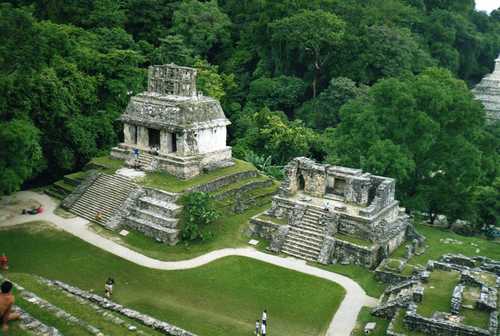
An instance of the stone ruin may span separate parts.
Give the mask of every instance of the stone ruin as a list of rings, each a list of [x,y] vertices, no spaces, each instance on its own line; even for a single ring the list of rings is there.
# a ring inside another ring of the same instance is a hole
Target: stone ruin
[[[198,175],[204,170],[209,170],[233,164],[231,157],[231,148],[226,145],[226,127],[231,123],[225,116],[220,103],[213,98],[204,96],[196,90],[196,69],[169,64],[149,66],[148,90],[132,97],[125,111],[119,119],[123,124],[124,141],[112,150],[111,155],[116,158],[127,160],[129,166],[146,170],[156,170],[165,171],[179,178],[188,179]],[[134,155],[134,151],[138,151],[139,155]]]
[[[495,67],[493,73],[486,75],[478,85],[473,89],[473,93],[477,99],[484,105],[486,112],[486,117],[493,122],[500,120],[500,55],[495,61]]]
[[[425,269],[414,275],[411,279],[402,281],[393,285],[386,289],[380,298],[377,306],[373,309],[372,314],[381,317],[391,319],[386,335],[395,336],[405,336],[404,332],[397,330],[402,323],[396,319],[401,319],[404,326],[411,332],[417,332],[427,335],[460,336],[498,336],[498,307],[497,303],[500,298],[498,294],[500,287],[500,261],[493,260],[483,257],[468,258],[462,255],[447,254],[441,257],[440,261],[429,261]],[[424,316],[419,313],[419,308],[425,296],[425,289],[432,285],[432,275],[436,270],[459,273],[459,278],[450,295],[450,311],[436,311],[430,316]],[[482,328],[475,325],[470,325],[464,318],[463,312],[467,309],[476,314],[480,313],[489,315],[488,321]],[[473,304],[464,304],[465,294]],[[468,293],[476,293],[475,297]]]
[[[272,217],[288,219],[288,225],[276,227],[270,231],[260,228],[267,223],[261,222],[259,227],[259,220],[254,217],[252,223],[254,231],[265,232],[266,238],[272,239],[270,249],[308,260],[318,261],[325,264],[336,262],[346,264],[350,263],[362,265],[371,268],[377,265],[405,241],[407,229],[409,225],[409,217],[394,198],[395,188],[395,179],[365,173],[360,170],[325,164],[318,164],[314,161],[300,156],[292,160],[285,168],[285,178],[277,195],[273,197],[272,208],[265,214]]]

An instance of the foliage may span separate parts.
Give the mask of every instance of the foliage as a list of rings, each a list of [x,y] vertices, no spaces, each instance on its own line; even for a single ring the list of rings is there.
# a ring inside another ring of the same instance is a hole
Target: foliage
[[[334,14],[320,10],[304,10],[296,14],[276,21],[270,24],[272,33],[271,38],[277,49],[275,52],[279,55],[286,55],[284,60],[293,60],[292,55],[296,55],[303,65],[314,73],[312,83],[313,97],[316,96],[319,77],[323,66],[331,56],[331,49],[339,44],[344,32],[345,27],[345,23]],[[289,62],[280,62],[276,64],[278,68],[282,67],[285,73],[290,66]]]
[[[217,219],[218,215],[212,200],[209,194],[202,192],[191,192],[185,195],[184,195],[181,201],[183,205],[182,215],[181,236],[181,240],[188,241],[205,240],[211,238],[211,233],[208,227],[211,224]]]
[[[438,213],[446,214],[451,219],[467,217],[470,213],[471,188],[481,180],[482,174],[480,158],[482,154],[480,143],[484,121],[484,113],[463,82],[457,80],[447,71],[440,69],[429,69],[418,76],[405,79],[388,79],[380,81],[369,90],[369,97],[357,99],[346,104],[341,110],[342,123],[332,132],[332,141],[329,160],[365,169],[374,173],[398,178],[398,189],[404,202],[413,208],[428,212],[432,216]]]
[[[263,172],[272,177],[279,179],[283,178],[283,167],[281,166],[272,165],[272,160],[271,156],[263,157],[250,150],[246,150],[245,160],[251,163],[259,170]]]
[[[472,200],[473,198],[474,205],[477,210],[479,218],[478,222],[484,225],[493,225],[500,226],[500,177],[497,177],[491,186],[482,186],[478,187],[474,190]]]
[[[206,57],[212,55],[216,49],[224,47],[229,43],[231,22],[228,16],[219,9],[216,1],[214,0],[203,2],[196,0],[189,0],[187,1],[182,1],[173,15],[173,22],[171,30],[172,33],[184,36],[186,43],[199,55]]]
[[[366,94],[368,88],[365,86],[356,86],[356,83],[348,78],[340,77],[331,79],[328,87],[316,97],[304,103],[296,113],[297,118],[301,119],[308,127],[312,127],[319,130],[323,130],[327,128],[336,126],[340,121],[340,117],[339,112],[341,107],[350,100]]]
[[[8,194],[18,190],[22,184],[26,179],[39,172],[42,164],[42,152],[40,144],[40,131],[32,124],[28,121],[22,120],[13,120],[9,122],[0,123],[0,195]]]
[[[194,67],[198,69],[197,84],[197,88],[203,92],[206,95],[222,101],[223,101],[225,97],[227,92],[235,87],[234,75],[220,74],[218,66],[210,65],[206,60],[198,59],[194,63]]]

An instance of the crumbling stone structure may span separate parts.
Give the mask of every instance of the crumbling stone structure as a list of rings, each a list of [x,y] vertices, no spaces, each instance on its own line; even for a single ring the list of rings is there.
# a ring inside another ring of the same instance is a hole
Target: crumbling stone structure
[[[499,299],[498,292],[500,285],[500,277],[487,269],[500,262],[481,257],[468,258],[462,255],[453,255],[449,254],[444,256],[438,261],[429,261],[425,270],[418,273],[409,280],[405,280],[386,289],[380,298],[377,306],[373,309],[372,314],[381,317],[385,317],[392,320],[387,331],[387,335],[406,335],[400,330],[395,330],[395,326],[403,324],[408,330],[428,335],[461,336],[498,336],[498,311],[497,303]],[[421,316],[418,308],[426,294],[424,290],[428,287],[433,288],[432,275],[437,270],[453,273],[459,272],[461,276],[450,294],[450,311],[436,311],[430,316]],[[482,327],[468,324],[463,314],[466,309],[489,316],[489,321]],[[468,301],[473,300],[473,304],[464,305],[465,292],[469,293]],[[480,293],[475,297],[470,293]],[[397,324],[396,319],[400,319]]]
[[[220,104],[216,99],[204,96],[196,90],[196,69],[169,64],[149,67],[148,90],[132,97],[125,111],[119,120],[123,122],[124,141],[112,150],[112,157],[128,160],[130,165],[147,170],[162,170],[182,179],[191,178],[201,173],[205,169],[213,169],[218,167],[231,165],[231,148],[226,145],[226,127],[231,123],[225,116]],[[134,156],[133,152],[140,153]]]
[[[498,122],[500,119],[500,55],[495,61],[495,67],[493,73],[490,74],[484,77],[480,83],[472,90],[476,98],[484,105],[486,112],[486,117],[493,122]]]
[[[285,168],[285,179],[280,188],[279,194],[273,198],[273,205],[268,214],[279,218],[288,217],[290,229],[283,244],[273,244],[283,247],[281,251],[288,254],[306,259],[329,263],[333,262],[358,264],[368,267],[375,267],[404,241],[409,219],[394,197],[395,189],[395,180],[362,172],[362,170],[324,164],[318,164],[312,160],[302,157],[292,160]]]

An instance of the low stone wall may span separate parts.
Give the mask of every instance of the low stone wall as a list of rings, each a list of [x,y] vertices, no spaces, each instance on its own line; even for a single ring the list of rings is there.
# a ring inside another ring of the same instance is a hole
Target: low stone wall
[[[195,334],[175,326],[166,322],[162,321],[128,308],[126,308],[112,301],[95,294],[82,290],[59,281],[50,281],[53,285],[66,291],[71,294],[85,299],[96,304],[101,307],[114,312],[118,313],[143,324],[166,335],[175,336],[196,336]]]
[[[220,188],[226,185],[237,182],[237,181],[257,176],[258,175],[257,171],[246,171],[226,176],[223,176],[211,182],[201,185],[192,187],[187,190],[189,192],[195,192],[193,191],[202,192],[206,192],[206,193],[215,191]]]
[[[411,276],[404,276],[398,273],[391,272],[383,269],[382,264],[375,271],[375,277],[377,280],[387,284],[397,284],[397,283],[411,279]]]
[[[272,240],[273,235],[278,231],[281,225],[265,220],[258,218],[257,219],[258,215],[251,218],[249,222],[248,235],[262,238],[268,240]]]
[[[332,256],[332,260],[344,264],[354,264],[364,266],[370,268],[375,266],[376,262],[376,257],[377,251],[375,247],[370,248],[362,246],[352,243],[341,240],[335,239],[335,243],[333,249]]]
[[[419,315],[410,309],[407,312],[404,318],[404,322],[409,329],[422,332],[429,335],[452,336],[491,336],[489,331],[474,327],[431,318],[426,318]]]
[[[252,190],[259,188],[263,188],[270,187],[273,183],[271,179],[267,179],[269,180],[259,181],[254,181],[250,183],[244,185],[239,188],[226,191],[215,195],[213,199],[219,200],[238,195],[246,192]]]
[[[73,192],[64,199],[61,203],[61,207],[65,209],[68,209],[72,207],[74,203],[78,200],[91,184],[93,184],[96,179],[100,176],[100,175],[101,174],[94,170],[90,170],[88,173],[86,178],[75,188]]]

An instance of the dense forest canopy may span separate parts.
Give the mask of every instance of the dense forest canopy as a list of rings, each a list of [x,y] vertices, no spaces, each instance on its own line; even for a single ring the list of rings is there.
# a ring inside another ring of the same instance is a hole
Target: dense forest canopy
[[[219,99],[232,123],[229,140],[236,156],[265,164],[269,168],[282,165],[295,156],[309,156],[321,161],[362,168],[373,173],[397,177],[399,197],[409,209],[467,219],[478,225],[499,223],[499,162],[500,126],[485,123],[483,107],[473,99],[469,89],[492,69],[494,60],[500,52],[500,9],[488,14],[476,11],[474,0],[188,0],[79,0],[14,0],[0,3],[0,194],[10,193],[33,181],[46,184],[82,167],[91,157],[107,152],[120,138],[120,126],[116,120],[132,95],[145,89],[147,65],[172,62],[199,68],[199,86],[204,93]]]

